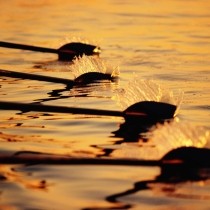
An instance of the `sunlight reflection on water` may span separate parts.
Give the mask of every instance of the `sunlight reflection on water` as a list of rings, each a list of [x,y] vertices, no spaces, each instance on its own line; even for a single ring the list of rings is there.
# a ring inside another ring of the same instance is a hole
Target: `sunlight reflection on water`
[[[205,146],[205,140],[198,144],[202,129],[194,129],[200,126],[210,129],[209,103],[210,99],[209,90],[210,79],[209,75],[210,55],[209,45],[210,41],[209,32],[210,4],[207,0],[193,1],[161,0],[157,2],[152,0],[142,1],[98,1],[41,0],[36,1],[14,0],[0,2],[1,10],[1,40],[57,48],[67,42],[74,41],[87,41],[92,44],[100,45],[102,52],[97,62],[87,58],[74,66],[70,63],[59,63],[55,55],[0,48],[1,62],[1,68],[73,79],[75,75],[91,70],[104,71],[108,69],[114,70],[120,68],[120,82],[106,82],[70,89],[61,84],[57,84],[9,78],[0,78],[0,92],[1,100],[28,102],[40,102],[46,104],[83,107],[114,110],[122,110],[117,104],[119,99],[124,108],[138,100],[162,100],[177,104],[181,103],[178,115],[180,121],[189,122],[189,126],[180,125],[182,131],[188,132],[195,130],[190,137],[182,136],[198,146]],[[131,209],[196,209],[209,209],[209,180],[200,182],[167,185],[163,184],[156,184],[152,190],[143,190],[129,196],[123,196],[120,203],[111,203],[106,200],[107,196],[129,189],[138,181],[152,179],[159,174],[159,168],[143,167],[63,166],[1,166],[0,171],[0,208],[16,210],[29,209],[45,210],[52,209],[95,209],[114,208],[123,209],[123,204],[129,204]],[[0,111],[1,118],[0,125],[0,132],[1,152],[10,153],[26,150],[93,157],[108,154],[114,148],[112,156],[158,158],[169,149],[180,145],[177,139],[181,136],[179,128],[176,136],[167,125],[159,130],[159,137],[151,142],[126,142],[123,138],[113,134],[125,121],[116,117],[99,117],[79,115],[55,114],[13,111]],[[120,87],[129,92],[128,97],[123,93],[118,94],[118,100],[115,94]],[[133,73],[142,79],[131,80]],[[138,94],[133,90],[141,83]],[[161,148],[161,153],[155,152],[154,148]],[[185,94],[182,101],[179,90]],[[127,140],[131,140],[131,130]],[[151,93],[147,88],[152,86]],[[209,147],[208,141],[205,147]],[[169,192],[163,190],[167,188]]]

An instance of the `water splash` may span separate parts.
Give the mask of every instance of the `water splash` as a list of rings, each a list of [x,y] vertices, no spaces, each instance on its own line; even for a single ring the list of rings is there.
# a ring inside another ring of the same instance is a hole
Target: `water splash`
[[[105,61],[98,57],[90,56],[86,56],[84,55],[83,57],[77,58],[73,60],[73,65],[69,66],[69,68],[73,74],[75,78],[85,73],[90,72],[98,72],[107,74],[111,74],[113,77],[119,75],[119,67],[115,67],[111,66],[105,62]]]
[[[97,40],[92,40],[92,39],[90,40],[89,38],[78,35],[74,35],[70,34],[72,35],[67,35],[60,41],[63,42],[59,44],[63,44],[73,42],[79,42],[87,44],[92,44],[97,45],[99,44]]]
[[[170,139],[170,144],[174,144],[175,147],[177,143],[177,142],[182,144],[181,146],[192,146],[201,147],[205,146],[210,138],[210,131],[208,131],[205,127],[201,126],[197,126],[189,122],[180,122],[179,118],[174,120],[175,121],[170,122],[166,122],[163,124],[158,124],[152,128],[151,129],[146,135],[146,136],[151,137],[156,139],[154,140],[160,142],[160,140],[165,141],[166,139]]]
[[[74,42],[78,42],[86,44],[92,44],[98,46],[99,46],[100,42],[99,40],[93,40],[89,38],[82,36],[81,36],[78,34],[67,34],[57,39],[49,41],[51,42],[47,44],[50,46],[48,47],[54,48],[58,48],[68,43]]]
[[[166,153],[173,149],[184,146],[207,147],[210,140],[210,131],[204,127],[200,126],[196,126],[191,123],[187,122],[180,122],[179,119],[176,119],[172,122],[166,122],[163,124],[157,124],[156,126],[152,127],[150,131],[144,134],[145,138],[149,139],[147,143],[143,143],[140,140],[139,143],[125,143],[115,150],[112,155],[114,157],[149,159],[159,159],[163,157]]]
[[[159,84],[152,80],[148,80],[140,79],[139,77],[135,76],[128,83],[126,87],[124,88],[118,89],[116,92],[116,99],[119,103],[122,108],[124,109],[133,104],[140,101],[150,101],[163,102],[173,104],[178,106],[179,107],[181,103],[183,96],[183,92],[181,91],[180,90],[176,97],[174,93],[174,92],[171,91],[164,87],[159,85]]]
[[[148,138],[150,143],[155,145],[155,150],[157,150],[157,154],[159,154],[159,158],[161,158],[164,154],[173,149],[183,146],[189,147],[190,146],[199,147],[203,147],[207,145],[210,140],[210,131],[205,128],[206,127],[200,126],[195,126],[194,124],[187,122],[180,122],[179,118],[174,120],[174,121],[170,122],[166,122],[163,124],[158,124],[155,126],[151,128],[151,130],[143,135],[147,138]]]

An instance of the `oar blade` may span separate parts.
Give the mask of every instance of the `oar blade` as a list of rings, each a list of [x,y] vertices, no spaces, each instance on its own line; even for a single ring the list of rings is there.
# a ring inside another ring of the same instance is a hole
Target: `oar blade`
[[[167,119],[170,119],[174,117],[175,113],[177,107],[174,105],[166,103],[161,102],[149,101],[143,101],[134,104],[129,107],[124,111],[125,119],[134,119],[132,118],[138,119],[138,115],[139,117],[139,119],[146,118],[146,119],[150,119],[156,121]]]
[[[206,148],[186,147],[181,147],[173,150],[169,152],[160,160],[161,164],[161,173],[157,178],[158,181],[171,182],[176,183],[174,182],[192,181],[196,181],[209,179],[210,175],[209,173],[210,163],[210,149]]]
[[[200,167],[210,167],[210,149],[206,148],[187,147],[179,147],[181,148],[177,148],[167,153],[161,160],[163,164],[172,163],[179,163],[179,162],[187,166]]]
[[[80,84],[84,85],[83,84],[85,85],[93,82],[97,82],[102,80],[106,80],[115,81],[119,78],[117,77],[115,77],[110,74],[106,73],[96,72],[88,72],[86,73],[85,73],[81,75],[74,80],[77,85],[82,85]]]
[[[101,51],[100,47],[94,45],[77,42],[68,43],[62,46],[58,49],[54,49],[45,47],[41,47],[37,46],[22,44],[8,42],[0,41],[0,47],[4,47],[9,48],[27,50],[40,52],[49,53],[53,53],[58,54],[58,59],[61,61],[71,61],[76,57],[82,56],[85,55],[99,55]]]
[[[67,60],[71,60],[75,57],[77,57],[85,55],[89,56],[94,55],[99,55],[101,51],[100,47],[94,45],[77,42],[73,42],[64,45],[58,49],[58,52],[59,60],[63,60],[63,61]]]

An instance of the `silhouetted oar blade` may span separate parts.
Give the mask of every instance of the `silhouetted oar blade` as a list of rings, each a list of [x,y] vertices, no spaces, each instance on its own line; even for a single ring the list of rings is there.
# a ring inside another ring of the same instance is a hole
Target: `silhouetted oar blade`
[[[118,111],[93,109],[83,108],[66,107],[58,106],[47,105],[31,104],[21,103],[0,101],[0,109],[26,110],[37,111],[46,112],[44,111],[51,112],[65,113],[80,114],[102,115],[107,116],[118,116],[123,117],[126,119],[124,120],[139,118],[143,118],[142,117],[151,119],[155,121],[157,120],[166,119],[173,117],[173,113],[170,109],[174,111],[176,111],[170,107],[174,105],[160,103],[160,108],[158,102],[151,102],[147,103],[146,101],[137,103],[131,106],[123,112]],[[166,111],[162,108],[167,108],[169,109],[167,113],[168,114],[155,113],[155,110],[151,110],[150,109],[152,108],[157,108],[156,110],[159,111]],[[147,104],[151,106],[150,107],[146,106]]]
[[[202,167],[210,167],[210,149],[206,148],[187,147],[180,147],[169,152],[163,157],[161,161],[164,163],[177,162],[181,162],[187,166],[191,167],[192,166],[197,167],[195,166]]]
[[[150,118],[154,120],[170,119],[173,118],[177,107],[174,105],[166,103],[161,102],[149,101],[144,101],[133,104],[124,111],[125,117],[125,118],[129,118],[138,117],[138,114],[140,118],[145,117]],[[140,116],[139,113],[144,113],[145,115]]]
[[[59,60],[64,61],[71,61],[76,57],[80,57],[84,55],[97,55],[101,52],[100,48],[94,45],[87,44],[78,42],[74,42],[66,44],[62,46],[58,49],[54,49],[45,47],[41,47],[37,46],[22,44],[8,42],[0,41],[0,47],[10,48],[17,49],[27,50],[39,52],[48,53],[53,53],[58,54]]]
[[[98,72],[89,72],[85,73],[76,78],[74,81],[79,84],[86,84],[97,81],[104,80],[113,80],[117,79],[117,77],[113,77],[111,76],[113,75],[104,73]]]
[[[158,178],[165,180],[166,176],[170,176],[173,180],[173,177],[180,173],[180,169],[186,173],[189,180],[189,173],[187,173],[188,169],[193,169],[188,172],[197,173],[197,168],[210,167],[210,149],[206,148],[184,147],[180,147],[182,148],[175,149],[166,154],[162,159],[158,160],[153,160],[127,159],[99,158],[77,157],[73,157],[58,155],[49,154],[41,153],[40,154],[28,151],[18,152],[14,155],[8,155],[0,154],[0,163],[3,164],[82,164],[95,165],[93,164],[102,165],[114,165],[147,166],[160,166],[162,171],[162,175]],[[188,168],[186,163],[190,163]],[[174,160],[180,160],[175,162]],[[173,170],[167,170],[171,168]],[[183,179],[186,177],[182,177]]]
[[[173,183],[177,182],[190,181],[188,180],[195,181],[209,179],[209,172],[205,171],[205,168],[209,170],[210,164],[210,149],[205,148],[187,147],[181,147],[168,152],[161,160],[161,174],[156,178],[160,181],[169,182],[173,182]]]
[[[69,60],[73,60],[75,56],[76,57],[80,57],[84,55],[89,55],[87,56],[94,55],[99,55],[100,51],[100,48],[94,45],[87,44],[83,43],[76,42],[72,42],[64,45],[58,49],[59,60],[64,60],[62,61]]]
[[[0,76],[4,76],[8,77],[17,78],[28,79],[33,80],[50,82],[67,84],[69,88],[70,87],[74,85],[84,85],[89,83],[94,82],[101,80],[110,80],[114,81],[118,78],[117,77],[113,77],[111,76],[113,75],[99,72],[88,72],[84,74],[81,75],[74,80],[49,76],[40,75],[29,73],[18,72],[9,70],[0,69]]]
[[[72,51],[77,52],[80,56],[84,54],[88,55],[99,54],[101,50],[100,49],[100,48],[94,45],[88,44],[77,42],[71,42],[73,43],[69,43],[62,46],[57,50],[62,51],[68,50]]]

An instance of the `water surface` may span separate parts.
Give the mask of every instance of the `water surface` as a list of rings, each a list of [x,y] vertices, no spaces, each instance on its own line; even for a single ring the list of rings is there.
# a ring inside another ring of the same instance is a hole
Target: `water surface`
[[[71,1],[38,0],[34,1],[11,0],[0,2],[1,12],[1,40],[57,48],[67,42],[78,40],[87,40],[91,43],[100,45],[102,52],[100,57],[112,66],[120,66],[120,78],[118,82],[112,82],[106,81],[82,87],[66,88],[64,84],[59,84],[2,77],[0,79],[0,94],[1,100],[25,102],[41,102],[45,104],[94,108],[116,110],[123,110],[116,99],[116,89],[125,87],[132,78],[134,74],[143,79],[153,79],[168,90],[175,91],[182,90],[184,94],[178,116],[179,120],[189,122],[196,126],[202,126],[209,130],[210,126],[210,23],[210,3],[206,0],[195,1],[165,0],[123,1],[117,0],[111,1],[107,0]],[[119,197],[115,203],[105,199],[111,195],[120,193],[132,188],[134,183],[146,180],[154,180],[160,172],[159,167],[85,166],[51,166],[45,165],[23,166],[0,165],[1,178],[0,184],[0,208],[12,210],[27,209],[47,210],[52,209],[187,209],[209,209],[210,200],[209,195],[210,189],[209,180],[205,181],[170,184],[157,183],[152,185],[151,189],[144,189],[126,196]],[[137,142],[131,143],[123,142],[123,138],[113,134],[125,120],[113,117],[75,115],[12,111],[0,111],[0,137],[2,154],[10,154],[20,151],[30,151],[89,157],[103,156],[106,149],[112,149],[111,157],[132,157],[157,159],[156,153],[152,152],[150,143],[144,143],[140,148]],[[70,65],[56,62],[56,55],[47,54],[0,48],[0,68],[60,77],[74,79],[74,74],[71,70]],[[35,68],[39,64],[42,68]]]

